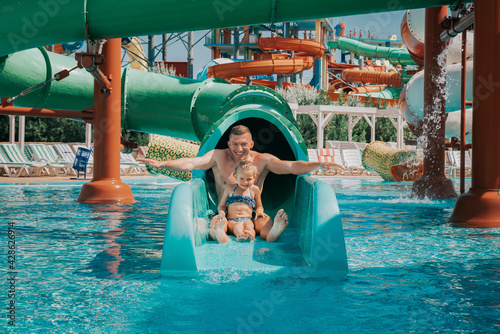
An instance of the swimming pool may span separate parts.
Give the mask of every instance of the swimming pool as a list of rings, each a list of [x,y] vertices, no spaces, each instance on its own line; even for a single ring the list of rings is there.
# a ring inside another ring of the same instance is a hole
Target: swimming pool
[[[138,202],[124,206],[86,205],[75,203],[82,184],[15,185],[2,183],[0,190],[2,277],[8,277],[8,223],[15,232],[16,272],[15,297],[8,298],[9,283],[3,278],[1,327],[5,332],[28,333],[366,333],[491,333],[500,331],[500,230],[454,228],[445,223],[453,208],[455,200],[415,200],[407,197],[411,184],[382,182],[380,178],[323,178],[335,188],[342,216],[350,271],[343,280],[296,278],[277,273],[262,274],[230,269],[206,272],[194,278],[166,278],[159,274],[164,231],[170,197],[176,182],[168,178],[128,181]],[[7,325],[9,301],[15,300],[15,330]]]

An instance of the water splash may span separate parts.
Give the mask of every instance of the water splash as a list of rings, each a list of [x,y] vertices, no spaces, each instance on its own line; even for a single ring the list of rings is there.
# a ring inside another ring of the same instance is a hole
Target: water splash
[[[432,79],[438,88],[437,92],[434,92],[434,96],[431,106],[424,106],[426,123],[424,122],[422,138],[421,141],[425,151],[429,150],[430,146],[433,142],[432,138],[437,138],[442,126],[444,126],[445,119],[442,113],[441,108],[443,104],[445,105],[449,93],[446,80],[447,72],[446,60],[448,48],[447,45],[440,54],[436,58],[439,71]]]

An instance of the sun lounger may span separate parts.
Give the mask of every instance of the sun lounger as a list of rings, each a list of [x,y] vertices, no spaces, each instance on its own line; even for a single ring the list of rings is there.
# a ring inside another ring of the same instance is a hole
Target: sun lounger
[[[124,166],[129,166],[126,170],[127,175],[145,175],[146,173],[146,165],[142,163],[139,163],[131,153],[126,153],[120,152],[120,164]]]
[[[50,171],[46,163],[38,162],[33,162],[28,160],[23,152],[22,152],[17,144],[0,144],[0,146],[5,154],[5,156],[11,163],[29,166],[29,175],[40,176],[44,174],[50,175]]]
[[[311,162],[319,162],[317,153],[315,149],[308,149],[308,160]]]
[[[125,154],[121,152],[120,153],[120,174],[123,175],[140,175],[142,166],[132,156],[133,160],[133,162],[130,157]],[[87,148],[86,146],[76,144],[78,145],[73,145],[73,150],[74,148],[75,154],[79,147]],[[93,158],[93,154],[92,154],[89,159],[88,164],[93,166],[94,162]],[[124,157],[122,156],[125,155]],[[144,167],[145,169],[145,164]]]
[[[308,149],[308,161],[311,162],[319,162],[317,153],[315,149]],[[320,171],[316,171],[310,174],[314,175],[317,174],[318,174],[322,171],[318,170]]]
[[[335,149],[317,149],[317,155],[319,160],[317,161],[322,162],[331,162],[336,163],[342,166],[344,166],[344,165],[341,158],[340,151],[341,150]],[[338,171],[341,175],[344,173],[343,170],[337,167],[335,167],[331,170],[324,173],[326,174],[335,175]]]
[[[36,144],[27,144],[26,147],[30,154],[31,152],[32,159],[37,162],[46,163],[50,168],[51,174],[55,176],[62,174],[64,175],[69,174],[74,174],[72,167],[73,161],[65,161],[59,156],[54,147],[44,144],[38,143]]]
[[[363,150],[365,146],[366,147],[367,143],[361,142],[356,142],[338,141],[329,140],[327,141],[326,142],[326,148],[329,149],[337,149],[341,150],[348,149],[355,149],[355,148]]]
[[[58,154],[64,161],[73,162],[76,156],[74,151],[71,148],[69,144],[54,144],[53,146],[55,150],[56,150]]]
[[[0,175],[2,175],[6,173],[11,177],[18,177],[24,175],[28,176],[30,175],[29,166],[25,164],[19,163],[15,163],[11,162],[0,150]]]
[[[343,159],[344,163],[349,174],[351,176],[354,172],[358,172],[360,176],[364,171],[366,171],[362,163],[361,155],[361,151],[357,149],[346,149],[342,151]]]
[[[53,146],[56,151],[63,162],[64,161],[73,165],[75,160],[76,156],[74,152],[71,148],[69,144],[54,144]],[[76,173],[76,172],[72,167],[71,170],[72,173]],[[87,168],[88,172],[89,168]]]
[[[460,171],[461,163],[461,153],[458,149],[454,151],[447,151],[448,158],[449,162],[448,171],[448,176],[452,178],[456,178],[456,174],[457,170]],[[465,160],[465,171],[466,175],[470,174],[472,165],[471,159],[469,154],[470,153],[466,151],[464,154]]]
[[[142,158],[146,158],[146,157],[148,150],[149,147],[147,146],[139,146],[138,149],[138,157]]]

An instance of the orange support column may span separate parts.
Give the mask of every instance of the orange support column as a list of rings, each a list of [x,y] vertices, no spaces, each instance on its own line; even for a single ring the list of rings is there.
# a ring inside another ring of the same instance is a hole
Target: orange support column
[[[445,58],[442,54],[447,45],[439,39],[441,31],[440,22],[446,15],[446,7],[435,7],[425,9],[426,22],[425,20],[425,51],[424,94],[424,134],[427,138],[424,147],[423,175],[419,179],[415,180],[412,189],[412,194],[418,197],[441,198],[452,198],[457,196],[452,181],[446,178],[444,173],[445,167],[445,110],[446,104],[445,87],[446,83],[441,81],[445,75],[444,66],[446,66]]]
[[[500,68],[498,64],[498,57],[500,53],[500,0],[476,0],[474,7],[475,14],[474,33],[474,62],[473,85],[474,89],[473,102],[473,122],[472,143],[473,147],[472,162],[472,185],[469,191],[459,197],[449,221],[458,226],[483,227],[500,227],[500,156],[498,152],[500,145],[499,127],[500,123],[500,114],[498,110],[498,97],[500,93]]]
[[[120,144],[121,122],[121,39],[108,39],[103,48],[104,64],[99,68],[112,84],[109,92],[103,89],[99,83],[95,80],[94,87],[94,170],[93,178],[90,182],[83,185],[78,201],[82,203],[130,203],[134,201],[130,186],[122,182],[120,178]]]

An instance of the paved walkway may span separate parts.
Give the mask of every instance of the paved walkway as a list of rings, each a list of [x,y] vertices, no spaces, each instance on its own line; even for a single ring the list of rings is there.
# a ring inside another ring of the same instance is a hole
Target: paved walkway
[[[79,180],[74,176],[68,176],[36,177],[10,177],[7,175],[3,175],[5,176],[0,177],[0,184],[3,183],[44,183],[67,182],[76,182],[85,181],[82,176]],[[159,175],[157,176],[150,175],[136,176],[121,176],[121,179],[124,180],[131,179],[152,178],[163,177]],[[91,176],[88,176],[87,181],[91,180]]]

